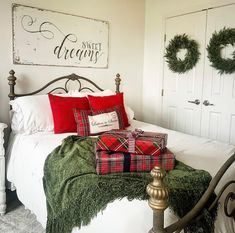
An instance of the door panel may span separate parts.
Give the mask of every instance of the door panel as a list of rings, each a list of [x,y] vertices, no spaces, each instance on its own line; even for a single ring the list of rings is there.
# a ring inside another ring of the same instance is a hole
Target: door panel
[[[230,143],[235,144],[235,114],[233,114],[232,116],[231,114],[230,127],[230,132],[229,139]]]
[[[162,121],[164,127],[187,133],[196,135],[200,135],[201,117],[201,104],[198,105],[187,102],[197,99],[201,100],[202,95],[203,77],[204,55],[206,23],[206,11],[189,14],[166,19],[166,40],[165,45],[167,46],[172,38],[176,35],[185,33],[190,36],[190,38],[194,39],[199,42],[200,50],[200,59],[196,66],[191,70],[184,74],[173,73],[168,67],[167,63],[164,61],[164,94],[163,98]],[[183,58],[185,51],[183,51],[177,56]]]
[[[208,100],[212,105],[206,106],[202,104],[202,124],[201,131],[203,136],[227,142],[234,143],[235,141],[235,135],[232,131],[234,128],[235,102],[235,73],[231,74],[224,75],[220,75],[217,70],[211,67],[208,59],[206,57],[205,62],[204,82],[203,95],[203,101]],[[208,44],[211,37],[214,32],[219,30],[225,27],[231,27],[235,28],[235,5],[229,5],[231,6],[226,6],[212,9],[208,11],[207,28],[206,40],[206,44]],[[235,49],[235,47],[229,46],[222,51],[222,57],[230,57],[232,53]]]
[[[233,88],[232,98],[235,99],[235,78],[233,76],[233,87],[232,90]]]
[[[221,113],[217,112],[210,111],[209,120],[209,138],[216,140],[218,138],[219,130],[220,132]]]
[[[174,129],[172,130],[177,130],[176,124],[177,114],[177,108],[174,106],[169,106],[168,109],[168,115],[169,113],[168,122],[169,128]]]

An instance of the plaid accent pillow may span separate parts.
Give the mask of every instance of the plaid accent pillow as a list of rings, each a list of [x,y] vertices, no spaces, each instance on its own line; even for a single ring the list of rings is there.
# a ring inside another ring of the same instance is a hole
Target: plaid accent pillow
[[[97,135],[101,133],[105,132],[105,131],[101,129],[98,133],[96,130],[96,133],[91,133],[91,131],[95,131],[94,130],[90,128],[91,122],[91,117],[89,116],[100,116],[102,119],[102,115],[100,114],[109,113],[113,113],[117,116],[118,120],[118,127],[117,124],[110,124],[110,127],[113,129],[125,129],[124,127],[124,123],[120,108],[118,105],[117,106],[104,110],[99,110],[95,111],[89,110],[83,110],[75,108],[74,109],[74,116],[77,126],[77,134],[80,136],[86,136]]]

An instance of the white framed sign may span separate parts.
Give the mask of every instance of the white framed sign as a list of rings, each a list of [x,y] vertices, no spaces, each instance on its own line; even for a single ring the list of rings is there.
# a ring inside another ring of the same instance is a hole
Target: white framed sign
[[[12,4],[13,38],[13,60],[14,64],[40,65],[55,66],[89,67],[98,68],[108,68],[108,50],[109,26],[107,21],[105,21],[78,16],[47,10],[22,5],[16,4]]]

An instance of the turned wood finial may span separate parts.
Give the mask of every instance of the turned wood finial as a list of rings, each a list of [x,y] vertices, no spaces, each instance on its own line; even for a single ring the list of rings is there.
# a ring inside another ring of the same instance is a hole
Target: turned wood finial
[[[149,206],[155,211],[164,211],[168,206],[168,201],[169,193],[168,189],[165,185],[163,181],[163,179],[165,176],[165,172],[161,168],[156,166],[156,167],[153,168],[151,172],[151,176],[153,177],[153,181],[149,184],[148,185],[146,189],[147,192],[150,197],[149,202]]]
[[[118,72],[116,75],[115,81],[116,89],[116,93],[119,93],[120,91],[120,86],[121,80],[120,75]]]

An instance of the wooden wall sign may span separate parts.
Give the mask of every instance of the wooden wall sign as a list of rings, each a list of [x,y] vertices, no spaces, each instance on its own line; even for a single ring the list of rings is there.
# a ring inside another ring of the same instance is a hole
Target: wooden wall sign
[[[109,27],[108,22],[84,17],[73,15],[21,5],[13,4],[12,9],[13,31],[13,60],[14,64],[40,65],[53,66],[62,66],[85,67],[104,68],[108,68],[108,41]]]

